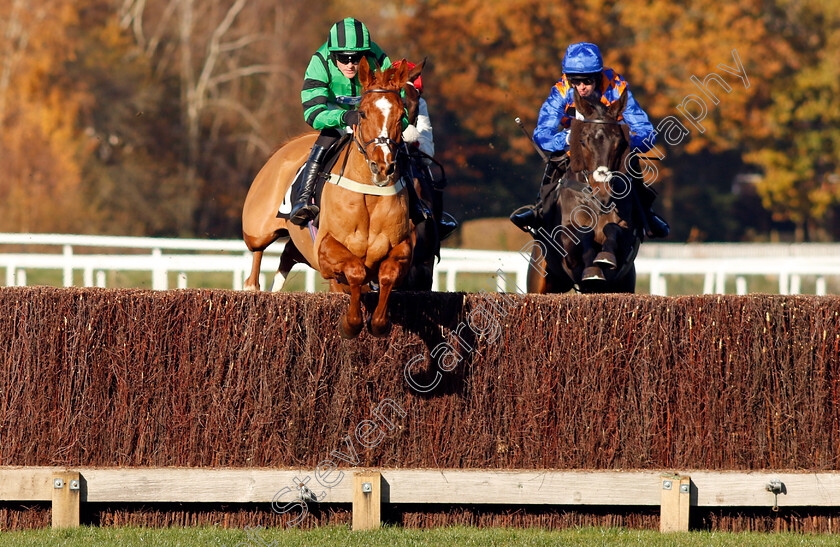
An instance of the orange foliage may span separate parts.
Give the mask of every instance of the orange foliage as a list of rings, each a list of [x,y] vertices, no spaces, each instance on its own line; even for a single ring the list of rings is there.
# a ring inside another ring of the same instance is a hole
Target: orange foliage
[[[73,58],[73,34],[70,30],[78,21],[78,13],[86,3],[75,0],[52,0],[36,5],[15,0],[4,4],[6,29],[2,34],[2,48],[8,56],[3,68],[0,104],[0,170],[0,230],[36,232],[69,231],[84,231],[90,220],[81,190],[82,183],[79,157],[81,137],[77,124],[79,109],[86,96],[63,80],[63,64]]]
[[[532,146],[512,121],[517,116],[533,129],[540,106],[561,74],[562,56],[570,42],[589,41],[600,45],[607,65],[622,74],[655,125],[672,115],[690,130],[690,136],[667,152],[660,179],[680,170],[679,157],[704,151],[733,151],[766,172],[760,191],[767,209],[798,222],[825,217],[840,201],[838,163],[838,43],[836,2],[821,0],[580,0],[560,3],[543,0],[403,0],[330,0],[313,13],[307,0],[249,0],[222,34],[216,32],[235,0],[148,0],[144,3],[103,0],[0,0],[0,231],[116,231],[121,226],[132,233],[236,235],[245,187],[272,149],[285,138],[305,130],[298,100],[305,64],[333,21],[350,14],[366,21],[374,38],[392,58],[429,59],[424,81],[442,162],[453,168],[448,196],[505,204],[527,193],[512,186],[539,170]],[[728,92],[710,83],[720,103],[709,100],[701,134],[678,109],[688,95],[704,96],[690,77],[702,80],[714,71],[732,88]],[[750,87],[718,65],[735,66],[735,50],[748,75]],[[195,188],[185,193],[186,173],[193,173]],[[515,180],[507,168],[518,167]]]

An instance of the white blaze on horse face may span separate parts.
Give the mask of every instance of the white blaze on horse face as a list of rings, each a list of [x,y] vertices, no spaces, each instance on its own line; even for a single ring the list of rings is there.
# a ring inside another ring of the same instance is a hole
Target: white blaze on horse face
[[[389,139],[388,130],[388,122],[392,108],[392,103],[387,98],[383,97],[375,101],[375,104],[380,110],[383,116],[383,124],[379,136],[385,139]],[[385,163],[390,163],[391,160],[390,155],[390,148],[386,141],[377,145],[382,149]]]
[[[593,178],[596,182],[602,183],[607,182],[612,178],[612,173],[607,167],[603,166],[599,166],[592,174]]]

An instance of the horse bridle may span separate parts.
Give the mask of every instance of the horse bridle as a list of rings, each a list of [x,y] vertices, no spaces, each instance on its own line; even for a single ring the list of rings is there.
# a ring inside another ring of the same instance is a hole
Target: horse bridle
[[[366,148],[372,144],[383,145],[387,145],[389,149],[396,159],[401,149],[398,143],[388,137],[380,136],[361,144],[357,138],[358,131],[353,131],[353,140],[367,162],[371,162],[366,152]],[[372,93],[393,93],[400,97],[401,97],[401,92],[396,90],[382,89],[377,88],[364,91],[362,96]]]
[[[605,120],[584,118],[582,119],[578,118],[574,118],[574,120],[585,123],[605,124],[614,125],[628,125],[626,121],[623,120],[619,121]],[[592,172],[587,169],[582,169],[584,170],[578,172],[583,174],[586,186],[590,186],[589,176]]]
[[[621,121],[601,120],[597,119],[581,119],[575,118],[575,120],[586,123],[606,124],[617,125],[628,125],[626,121],[623,120]]]

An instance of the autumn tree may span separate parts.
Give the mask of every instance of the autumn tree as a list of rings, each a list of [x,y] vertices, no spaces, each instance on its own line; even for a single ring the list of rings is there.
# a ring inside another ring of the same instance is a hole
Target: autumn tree
[[[69,231],[177,236],[237,237],[242,202],[251,180],[273,150],[288,138],[310,129],[302,120],[300,89],[308,57],[324,42],[330,25],[348,14],[362,19],[391,58],[430,59],[423,76],[440,158],[449,175],[448,206],[463,218],[507,215],[516,206],[533,200],[543,165],[512,119],[519,116],[531,130],[540,106],[561,74],[563,52],[571,42],[590,41],[601,45],[606,64],[626,77],[635,96],[660,132],[658,146],[666,152],[656,182],[675,218],[675,240],[684,237],[693,226],[715,238],[739,238],[757,214],[738,204],[729,187],[733,176],[743,170],[761,171],[758,187],[764,206],[779,218],[797,221],[801,235],[840,216],[838,106],[838,7],[830,0],[751,0],[723,5],[717,0],[584,0],[562,4],[534,0],[480,1],[406,0],[398,4],[369,0],[330,0],[315,10],[304,0],[0,0],[0,219],[0,229],[20,231]],[[666,137],[665,128],[682,127],[684,138]]]
[[[787,16],[782,30],[795,45],[793,65],[801,68],[789,71],[773,85],[772,104],[761,116],[767,129],[766,138],[756,139],[747,158],[762,169],[763,178],[758,187],[764,203],[778,218],[791,220],[797,224],[797,240],[808,240],[818,226],[823,225],[840,201],[840,6],[836,2],[813,0],[804,2],[779,1]]]
[[[95,221],[94,212],[83,198],[80,159],[85,153],[85,141],[78,125],[79,112],[91,98],[83,87],[76,84],[64,68],[66,63],[72,61],[78,50],[80,38],[72,29],[78,28],[80,12],[96,2],[89,1],[52,0],[35,3],[19,0],[2,0],[0,6],[0,128],[0,230],[44,232],[56,231],[86,232],[90,221]]]
[[[723,5],[717,0],[583,0],[565,5],[527,0],[453,3],[435,0],[409,1],[410,17],[403,18],[407,35],[416,36],[415,49],[431,58],[429,101],[437,115],[452,123],[453,140],[440,147],[468,188],[455,188],[474,203],[469,207],[498,216],[509,212],[512,203],[531,201],[540,175],[530,143],[517,130],[511,119],[518,115],[533,129],[538,109],[562,71],[562,58],[567,44],[583,40],[600,44],[606,63],[626,77],[635,96],[657,127],[669,117],[685,128],[686,136],[668,147],[661,134],[658,141],[668,156],[660,167],[659,189],[675,180],[666,173],[695,167],[686,157],[706,151],[728,163],[733,151],[741,158],[759,140],[769,135],[765,113],[780,79],[796,69],[797,33],[785,31],[794,2],[755,0]],[[713,72],[723,78],[725,87],[708,83],[717,104],[697,87]],[[718,192],[728,192],[729,180],[703,190],[703,198],[710,202]],[[720,64],[735,69],[739,60],[749,82],[720,68]],[[679,193],[696,188],[674,188],[674,201],[701,202]],[[470,196],[480,196],[488,187],[498,199],[490,204]],[[704,99],[703,113],[699,104],[685,100],[692,95]],[[719,209],[719,215],[739,214],[727,206]],[[691,117],[701,120],[694,126]]]
[[[180,125],[181,183],[178,202],[183,213],[177,233],[228,235],[238,232],[238,218],[247,185],[259,166],[283,140],[306,129],[302,119],[299,96],[303,70],[310,54],[301,38],[309,27],[308,5],[299,0],[290,0],[280,4],[266,0],[126,0],[120,7],[121,26],[131,35],[161,81],[176,79],[178,87],[178,105]]]

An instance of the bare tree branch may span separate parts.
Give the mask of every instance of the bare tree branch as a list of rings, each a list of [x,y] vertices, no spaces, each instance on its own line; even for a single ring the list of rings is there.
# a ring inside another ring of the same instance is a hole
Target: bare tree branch
[[[244,120],[250,125],[257,134],[261,134],[263,129],[262,124],[253,113],[239,102],[223,99],[207,101],[206,106],[207,108],[215,107],[234,111],[241,115]]]
[[[14,0],[8,22],[5,35],[7,48],[3,57],[2,67],[0,67],[0,122],[1,124],[5,116],[6,99],[11,80],[11,76],[15,65],[22,55],[23,50],[27,48],[29,35],[21,23],[20,16],[20,12],[25,4],[25,0]]]
[[[258,135],[251,133],[243,134],[236,139],[238,140],[242,140],[255,147],[259,149],[264,155],[268,156],[274,151],[274,147],[270,145],[263,139]]]
[[[133,12],[133,29],[135,37],[141,47],[145,49],[146,42],[143,27],[143,14],[145,10],[146,0],[137,0]]]
[[[167,30],[170,20],[174,14],[180,0],[172,0],[167,5],[165,10],[155,32],[149,40],[147,47],[145,49],[146,56],[150,58],[155,54],[160,43]]]
[[[199,108],[204,99],[204,97],[212,72],[213,72],[220,53],[220,46],[221,40],[224,35],[230,28],[236,17],[246,4],[248,0],[236,0],[229,9],[225,17],[213,33],[208,48],[208,54],[201,72],[195,87],[195,97],[198,102]]]
[[[212,88],[222,83],[236,79],[262,73],[276,73],[285,74],[291,77],[297,77],[297,75],[292,75],[289,70],[279,65],[253,65],[245,67],[241,67],[236,69],[212,78],[207,83],[207,88]]]
[[[145,10],[146,0],[124,0],[118,11],[118,17],[120,21],[120,27],[124,29],[132,28],[135,40],[141,48],[145,49],[146,45],[146,41],[143,29],[143,14]]]
[[[235,41],[219,45],[219,52],[225,52],[232,51],[246,47],[251,44],[261,41],[269,41],[273,40],[273,37],[263,34],[256,35],[252,35],[246,36]]]

